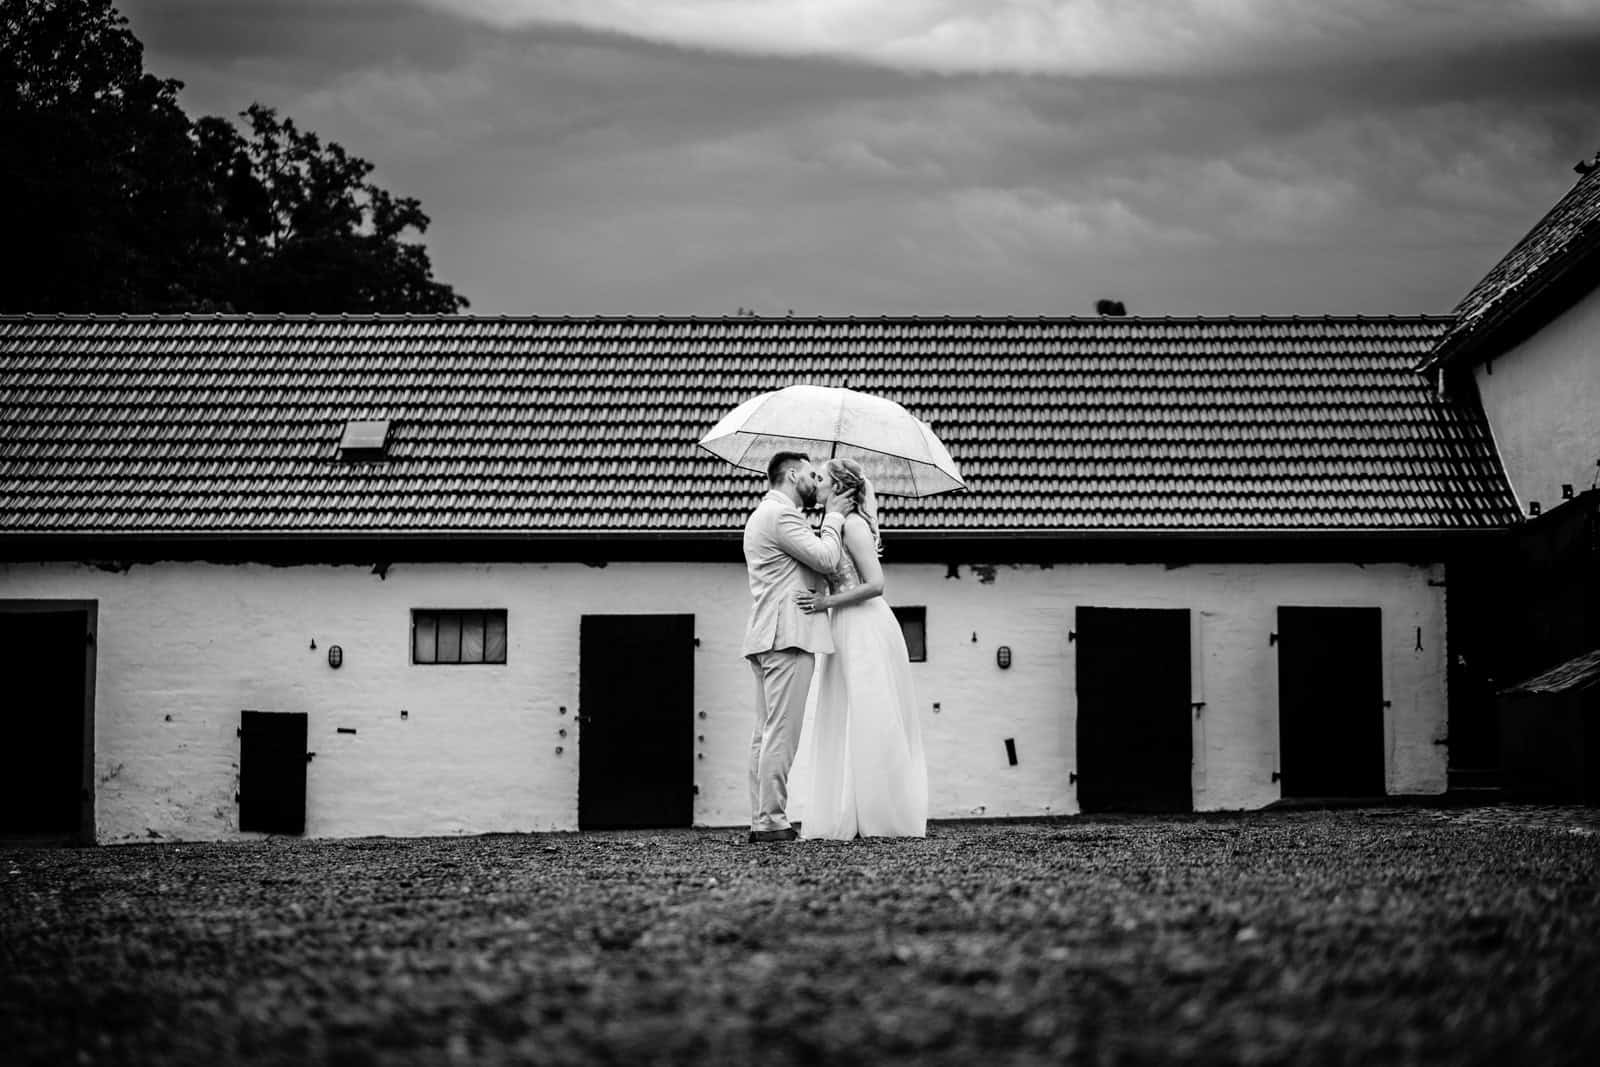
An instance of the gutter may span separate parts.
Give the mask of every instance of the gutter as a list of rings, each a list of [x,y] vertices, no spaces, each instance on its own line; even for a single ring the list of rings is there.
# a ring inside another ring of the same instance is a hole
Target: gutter
[[[274,531],[0,533],[0,563],[80,562],[115,571],[153,562],[265,563],[274,565],[345,564],[372,566],[380,576],[392,563],[503,562],[578,562],[601,567],[614,562],[738,562],[741,558],[742,531],[370,531]],[[1063,530],[1059,529],[889,530],[887,552],[893,562],[938,564],[953,568],[960,564],[1103,562],[1185,564],[1224,561],[1406,562],[1427,563],[1492,556],[1514,528],[1510,525],[1454,529]]]
[[[361,541],[383,541],[401,544],[509,542],[546,543],[694,543],[742,541],[742,529],[676,531],[626,530],[423,530],[379,529],[309,530],[277,529],[254,530],[66,531],[0,531],[0,545],[53,544],[198,543],[337,544]],[[1266,527],[1250,528],[1059,528],[889,529],[884,532],[889,539],[921,542],[938,541],[1123,541],[1328,540],[1332,539],[1407,540],[1493,536],[1515,529],[1525,520],[1481,527],[1323,528]]]

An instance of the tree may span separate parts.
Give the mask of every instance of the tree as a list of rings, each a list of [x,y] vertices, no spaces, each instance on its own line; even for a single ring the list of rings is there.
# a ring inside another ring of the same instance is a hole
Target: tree
[[[430,260],[423,245],[402,239],[408,229],[424,233],[430,221],[415,198],[396,197],[367,180],[374,165],[276,115],[274,110],[255,103],[243,114],[250,126],[248,139],[223,120],[208,117],[196,124],[198,141],[208,165],[212,194],[229,228],[228,262],[235,286],[232,302],[241,310],[374,312],[392,310],[456,312],[468,303],[449,286],[432,278]]]
[[[144,72],[142,46],[108,0],[0,0],[0,224],[11,239],[11,281],[0,287],[0,310],[134,312],[198,310],[277,311],[459,311],[468,302],[433,277],[426,249],[404,237],[425,231],[430,221],[414,198],[398,198],[368,181],[373,166],[257,104],[246,111],[248,138],[225,119],[210,117],[191,122],[176,101],[182,83]]]
[[[1122,301],[1107,299],[1098,299],[1095,304],[1097,314],[1110,317],[1118,317],[1126,315],[1125,305]]]
[[[219,236],[206,205],[195,197],[195,167],[188,120],[176,101],[178,82],[159,79],[143,71],[142,46],[105,0],[0,0],[0,223],[9,238],[10,281],[0,293],[0,307],[19,310],[108,311],[161,310],[200,302],[203,267]]]

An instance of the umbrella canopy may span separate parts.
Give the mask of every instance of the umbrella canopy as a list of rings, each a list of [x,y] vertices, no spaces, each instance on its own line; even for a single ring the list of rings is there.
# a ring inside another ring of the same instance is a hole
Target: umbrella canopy
[[[765,473],[769,458],[777,451],[805,452],[817,462],[838,456],[859,460],[880,495],[924,497],[967,488],[957,465],[930,427],[892,400],[843,388],[796,385],[755,396],[728,413],[698,444],[740,468]]]

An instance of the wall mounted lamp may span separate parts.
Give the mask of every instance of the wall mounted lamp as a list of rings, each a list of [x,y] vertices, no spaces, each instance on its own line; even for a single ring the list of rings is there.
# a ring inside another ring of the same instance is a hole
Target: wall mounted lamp
[[[996,662],[998,667],[1002,669],[1009,669],[1012,663],[1012,652],[1010,647],[1002,645],[998,647],[996,655]]]
[[[328,650],[328,663],[331,668],[338,669],[342,664],[343,659],[341,646],[337,645],[331,645]]]

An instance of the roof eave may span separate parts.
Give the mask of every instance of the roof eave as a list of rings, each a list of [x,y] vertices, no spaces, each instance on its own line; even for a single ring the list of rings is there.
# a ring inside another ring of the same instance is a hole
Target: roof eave
[[[381,540],[404,544],[489,541],[562,542],[675,542],[740,541],[743,532],[738,529],[704,530],[666,530],[364,529],[316,530],[268,529],[243,531],[193,530],[130,531],[98,530],[0,532],[0,545],[83,543],[87,545],[182,542],[215,543],[341,543]],[[1075,528],[922,528],[886,530],[888,538],[921,541],[950,540],[977,541],[1022,540],[1170,540],[1384,538],[1405,539],[1494,535],[1521,524],[1521,518],[1506,523],[1453,527],[1249,527],[1191,528],[1187,527]]]
[[[659,531],[443,531],[189,531],[26,534],[0,533],[0,562],[15,564],[78,563],[118,573],[138,564],[177,562],[371,566],[381,576],[386,565],[398,562],[580,562],[601,567],[613,562],[737,562],[741,557],[741,530]],[[1400,561],[1419,564],[1483,557],[1513,529],[1508,525],[1449,528],[1197,529],[913,529],[888,531],[888,555],[894,563],[951,565],[962,561],[1064,563],[1185,563],[1231,561],[1380,563]]]
[[[1514,326],[1531,326],[1536,329],[1552,319],[1565,306],[1560,300],[1546,301],[1547,297],[1560,293],[1562,285],[1573,280],[1582,281],[1578,272],[1600,249],[1600,226],[1592,226],[1570,245],[1532,276],[1527,284],[1501,307],[1493,310],[1482,322],[1457,335],[1454,330],[1448,331],[1435,348],[1416,365],[1417,373],[1424,373],[1498,355],[1502,349],[1494,345]]]

